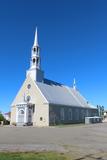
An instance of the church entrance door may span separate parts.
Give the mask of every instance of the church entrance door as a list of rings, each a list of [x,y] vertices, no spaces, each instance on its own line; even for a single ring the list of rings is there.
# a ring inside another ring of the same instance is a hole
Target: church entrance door
[[[18,115],[18,121],[19,123],[23,123],[24,121],[24,115],[25,113],[23,109],[20,109]]]
[[[33,121],[33,114],[35,109],[35,105],[33,104],[27,103],[25,104],[18,104],[17,107],[16,121],[17,125],[32,125]]]

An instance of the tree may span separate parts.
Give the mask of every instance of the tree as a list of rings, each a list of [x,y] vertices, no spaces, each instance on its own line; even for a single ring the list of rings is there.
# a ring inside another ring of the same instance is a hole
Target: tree
[[[0,122],[3,121],[4,121],[4,115],[3,117],[2,113],[0,113]]]
[[[97,105],[97,109],[98,109],[99,116],[103,118],[104,116],[104,106]]]

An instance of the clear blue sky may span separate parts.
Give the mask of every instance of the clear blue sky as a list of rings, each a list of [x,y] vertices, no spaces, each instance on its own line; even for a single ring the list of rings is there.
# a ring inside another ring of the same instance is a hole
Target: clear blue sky
[[[33,44],[34,38],[35,27],[38,26],[39,38],[39,42],[41,49],[42,68],[45,72],[45,77],[63,83],[67,85],[72,86],[73,78],[75,77],[77,82],[77,86],[80,91],[88,100],[90,102],[95,105],[99,104],[107,107],[107,1],[105,0],[1,0],[0,3],[0,110],[6,112],[10,110],[10,106],[12,101],[13,100],[26,77],[26,71],[29,67],[31,51],[31,48]]]

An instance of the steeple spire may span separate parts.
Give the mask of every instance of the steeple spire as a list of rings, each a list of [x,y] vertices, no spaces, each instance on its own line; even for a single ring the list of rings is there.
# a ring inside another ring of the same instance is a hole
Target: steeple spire
[[[76,81],[74,77],[73,84],[73,89],[76,89]]]
[[[37,28],[36,26],[35,37],[34,42],[34,46],[39,46],[38,41],[38,33]]]

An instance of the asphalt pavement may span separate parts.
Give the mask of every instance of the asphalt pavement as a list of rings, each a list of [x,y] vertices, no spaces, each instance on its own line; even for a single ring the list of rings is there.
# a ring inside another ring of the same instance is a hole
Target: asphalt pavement
[[[67,152],[71,152],[72,154],[83,155],[93,155],[95,156],[104,153],[104,154],[106,158],[107,148],[107,123],[98,123],[100,124],[86,125],[77,125],[50,127],[43,128],[33,127],[21,127],[5,126],[1,126],[0,129],[0,151],[50,151]]]

